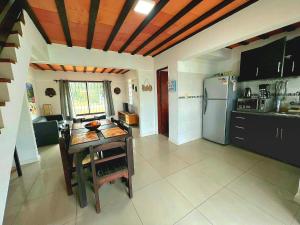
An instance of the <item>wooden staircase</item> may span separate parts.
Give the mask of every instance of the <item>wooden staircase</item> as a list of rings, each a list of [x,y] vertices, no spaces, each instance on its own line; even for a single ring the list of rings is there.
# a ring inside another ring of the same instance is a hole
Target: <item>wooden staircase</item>
[[[10,98],[8,85],[13,82],[14,78],[13,66],[18,62],[17,55],[17,51],[18,51],[20,47],[20,43],[22,36],[22,26],[24,26],[24,19],[18,19],[13,27],[12,31],[10,33],[6,42],[2,44],[2,48],[3,46],[0,56],[0,134],[2,128],[3,130],[4,126],[4,125],[2,117],[2,112],[1,108],[7,106],[5,105],[9,104]]]

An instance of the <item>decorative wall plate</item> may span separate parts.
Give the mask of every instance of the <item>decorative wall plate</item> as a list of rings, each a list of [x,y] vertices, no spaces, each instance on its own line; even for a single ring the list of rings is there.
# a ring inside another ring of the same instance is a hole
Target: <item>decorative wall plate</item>
[[[121,89],[119,87],[115,87],[117,88],[114,88],[114,93],[118,95],[119,94],[121,93]]]
[[[46,96],[52,97],[56,95],[56,91],[52,88],[46,88],[45,93]]]

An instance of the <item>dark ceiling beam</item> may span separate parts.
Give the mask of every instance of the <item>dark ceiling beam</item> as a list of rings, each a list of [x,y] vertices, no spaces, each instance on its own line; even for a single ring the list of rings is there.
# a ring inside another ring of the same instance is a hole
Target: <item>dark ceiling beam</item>
[[[65,73],[67,71],[65,67],[63,66],[65,65],[60,65],[60,66]]]
[[[151,21],[160,11],[169,1],[170,0],[160,0],[158,4],[156,4],[149,14],[138,27],[129,38],[126,42],[120,49],[118,52],[121,53],[127,48],[130,44],[142,31]]]
[[[210,27],[223,20],[236,13],[254,3],[258,1],[259,0],[249,0],[249,1],[233,10],[224,15],[220,17],[216,20],[204,26],[192,33],[175,43],[160,51],[154,55],[152,56],[154,57],[169,49],[178,44],[184,41],[198,33]],[[148,51],[146,54],[143,55],[147,55]]]
[[[47,64],[47,65],[51,70],[56,71],[56,70],[51,64]]]
[[[41,70],[46,70],[38,64],[34,63],[31,64],[33,65],[37,68]]]
[[[238,44],[241,45],[248,45],[250,42],[246,40],[246,41],[239,42]]]
[[[73,71],[76,72],[77,72],[76,66],[73,66]]]
[[[36,15],[35,14],[27,1],[25,1],[24,4],[24,8],[33,22],[35,26],[38,30],[44,39],[47,44],[51,44],[51,42],[45,31],[39,22],[39,21]]]
[[[188,4],[173,17],[164,25],[152,35],[138,47],[130,54],[135,54],[137,53],[153,40],[157,37],[163,32],[184,16],[197,5],[201,3],[204,0],[193,0]]]
[[[267,33],[261,35],[260,35],[257,37],[264,40],[269,38],[271,36]]]
[[[105,51],[107,51],[110,47],[114,39],[118,32],[125,20],[132,7],[136,1],[137,0],[127,0],[124,4],[120,14],[112,31],[106,43],[104,48],[102,49]]]
[[[103,68],[101,72],[102,73],[104,73],[106,70],[106,68]]]
[[[114,68],[112,69],[107,73],[111,73],[115,72],[115,70]]]
[[[84,71],[82,72],[86,73],[87,72],[87,68],[88,67],[84,66]]]
[[[93,40],[95,27],[97,15],[99,10],[100,0],[91,0],[90,6],[89,17],[88,31],[87,38],[87,43],[86,47],[87,49],[91,49]]]
[[[146,56],[150,54],[163,46],[178,36],[185,32],[191,28],[209,17],[215,13],[228,5],[234,1],[235,0],[226,0],[222,2],[197,18],[195,19],[190,23],[178,31],[173,34],[163,41],[145,53],[144,56]]]
[[[119,73],[123,72],[123,69],[119,69],[120,70],[116,71],[117,74],[121,74]]]
[[[121,73],[121,74],[125,74],[131,70],[126,70]]]
[[[64,0],[55,0],[56,5],[59,16],[63,30],[67,44],[70,47],[72,47],[72,43],[71,36],[69,28],[67,15],[66,12]]]
[[[283,27],[282,30],[285,32],[291,32],[295,30],[296,30],[296,26],[292,25],[288,25],[290,26]]]
[[[97,69],[97,67],[94,67],[93,71],[91,72],[95,73]]]

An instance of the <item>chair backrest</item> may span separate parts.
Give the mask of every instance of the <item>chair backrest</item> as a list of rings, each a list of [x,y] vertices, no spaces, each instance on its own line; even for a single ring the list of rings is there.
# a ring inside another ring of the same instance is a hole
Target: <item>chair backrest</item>
[[[121,121],[119,120],[117,120],[113,118],[111,118],[111,122],[115,123],[116,124],[120,127],[128,132],[131,137],[132,135],[132,128]]]
[[[70,143],[71,136],[70,132],[70,128],[68,124],[67,124],[65,128],[61,131],[61,136],[59,139],[60,151],[63,165],[64,169],[71,169],[73,166],[73,154],[69,154],[68,152]]]
[[[65,140],[67,147],[69,148],[71,136],[71,133],[69,124],[66,124],[64,128],[64,129],[61,130],[61,135]]]
[[[89,150],[90,150],[91,165],[93,177],[95,178],[97,176],[96,171],[96,166],[97,164],[106,163],[115,160],[123,158],[125,158],[127,163],[128,172],[130,175],[134,175],[133,154],[132,141],[132,137],[130,136],[125,139],[104,144],[96,146],[90,146]],[[117,149],[122,149],[125,151],[116,151],[115,154],[112,154],[106,157],[100,157],[97,159],[95,159],[95,154],[98,154],[99,156],[106,155],[102,153],[116,150]]]
[[[67,170],[71,170],[73,166],[73,155],[69,154],[68,151],[69,148],[64,137],[60,137],[59,140],[60,151],[61,157],[63,168],[63,169],[67,171]]]

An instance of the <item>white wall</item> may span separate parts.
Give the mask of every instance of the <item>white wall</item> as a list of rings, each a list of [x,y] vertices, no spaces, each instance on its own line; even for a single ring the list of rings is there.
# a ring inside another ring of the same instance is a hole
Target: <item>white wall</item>
[[[136,69],[149,70],[153,70],[153,58],[149,56],[148,57],[144,57],[140,55],[132,55],[128,53],[121,53],[109,51],[102,51],[98,49],[88,49],[81,47],[74,47],[70,48],[64,45],[57,44],[48,45],[49,56],[50,56],[48,63],[52,64],[69,65],[93,66],[109,68]],[[39,62],[42,62],[42,60],[35,60]]]
[[[113,82],[111,84],[112,88],[112,93],[115,111],[116,116],[118,111],[122,111],[123,107],[123,102],[127,102],[127,88],[126,84],[127,84],[125,75],[113,74],[109,74],[103,73],[105,74],[89,73],[71,72],[53,71],[44,71],[31,69],[31,72],[34,78],[36,86],[36,93],[38,101],[37,102],[41,113],[43,113],[43,104],[51,104],[53,109],[53,114],[61,114],[59,85],[58,82],[53,81],[62,79],[66,80],[85,81],[98,81],[109,80]],[[56,95],[51,98],[45,95],[45,89],[51,87],[56,91]],[[121,93],[117,96],[113,91],[115,87],[119,87],[121,89]]]
[[[22,108],[18,130],[16,145],[21,165],[26,164],[38,161],[40,157],[38,151],[35,138],[32,122],[31,114],[29,110],[28,101],[26,91],[24,94]]]
[[[178,128],[178,135],[177,144],[182,144],[202,137],[202,104],[203,82],[206,77],[210,76],[215,73],[216,73],[217,69],[214,62],[201,60],[197,59],[181,61],[178,62]]]
[[[139,70],[137,70],[137,72],[139,84],[138,93],[139,91],[139,113],[140,136],[144,136],[156,134],[157,133],[157,129],[155,127],[155,122],[156,118],[155,109],[156,106],[154,98],[155,98],[155,81],[153,75],[153,71]],[[142,86],[144,83],[151,84],[154,90],[150,91],[144,91],[142,90]]]
[[[133,86],[134,84],[134,87],[139,87],[138,75],[136,71],[132,70],[125,74],[125,78],[127,83],[126,90],[127,98],[127,102],[129,102],[129,98],[128,94],[129,92],[128,88],[133,88],[128,86],[128,82],[130,81]],[[139,90],[137,90],[137,92],[134,90],[132,90],[133,100],[133,104],[132,106],[135,113],[139,114],[140,107],[139,106]]]

